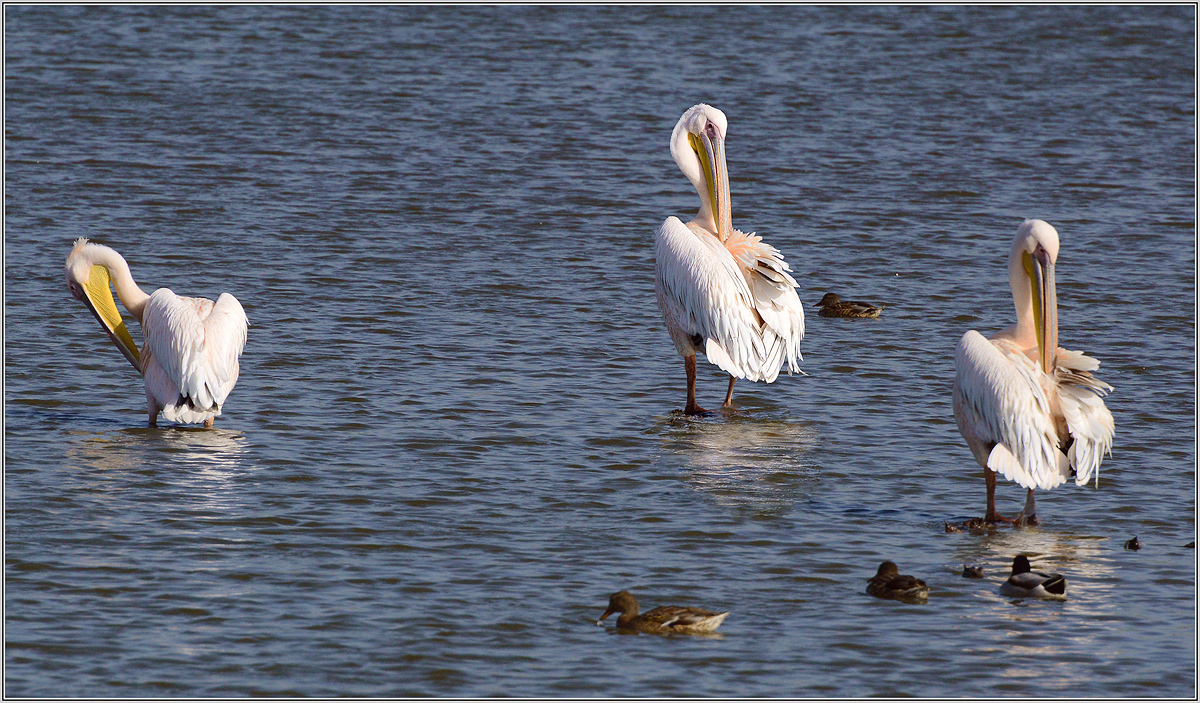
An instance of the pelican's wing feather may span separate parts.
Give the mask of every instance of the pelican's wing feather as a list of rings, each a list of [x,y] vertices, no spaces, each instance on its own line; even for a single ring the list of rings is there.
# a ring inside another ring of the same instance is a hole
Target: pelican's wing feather
[[[243,308],[231,294],[222,294],[215,305],[211,300],[176,296],[170,289],[160,288],[151,295],[144,310],[142,324],[145,344],[171,381],[178,388],[179,398],[176,403],[203,412],[218,411],[237,379],[239,357],[245,344],[248,324]]]
[[[987,467],[1026,488],[1052,488],[1064,482],[1070,472],[1066,460],[1058,450],[1057,435],[1050,414],[1050,405],[1038,377],[1039,371],[1034,362],[1025,355],[1002,344],[995,344],[973,330],[965,334],[956,348],[954,398],[956,419],[965,437],[986,446],[993,445],[987,459]]]
[[[1058,385],[1060,406],[1073,441],[1067,455],[1068,460],[1075,472],[1076,485],[1085,485],[1094,475],[1097,486],[1099,468],[1104,456],[1110,453],[1115,431],[1113,418],[1102,399],[1113,387],[1093,377],[1091,372],[1099,368],[1099,361],[1080,352],[1059,348],[1057,352],[1055,374]]]
[[[739,265],[752,297],[754,308],[763,321],[763,339],[766,350],[763,373],[768,382],[774,381],[785,360],[790,374],[800,371],[796,361],[801,360],[800,343],[804,334],[804,312],[796,291],[797,283],[790,273],[790,268],[778,250],[753,233],[748,234],[735,230],[724,245]]]
[[[704,351],[709,360],[733,376],[756,381],[764,379],[763,362],[766,354],[754,305],[754,297],[734,258],[715,237],[695,232],[675,217],[668,217],[659,228],[656,239],[656,292],[669,327],[674,326],[689,336],[699,335],[706,340]]]

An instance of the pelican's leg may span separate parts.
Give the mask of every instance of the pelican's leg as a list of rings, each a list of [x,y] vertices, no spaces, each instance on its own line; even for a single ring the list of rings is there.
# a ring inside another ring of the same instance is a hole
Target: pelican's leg
[[[732,399],[733,389],[736,379],[737,378],[730,374],[730,379],[726,397],[722,406],[724,408],[732,408]]]
[[[1036,511],[1033,489],[1028,489],[1026,502],[1024,507],[1021,512],[1014,521],[1017,525],[1038,525],[1039,523],[1035,513],[1035,509]]]
[[[984,519],[986,523],[1007,522],[1011,522],[1011,520],[1004,518],[997,513],[995,506],[995,499],[996,477],[995,472],[989,468],[985,466],[985,477],[987,489],[987,512]]]
[[[685,370],[687,377],[687,403],[685,407],[685,414],[690,415],[703,414],[709,412],[697,405],[695,398],[695,387],[697,367],[696,366],[696,358],[694,354],[685,357]]]
[[[204,428],[210,429],[214,427],[215,417],[210,417],[204,420]]]

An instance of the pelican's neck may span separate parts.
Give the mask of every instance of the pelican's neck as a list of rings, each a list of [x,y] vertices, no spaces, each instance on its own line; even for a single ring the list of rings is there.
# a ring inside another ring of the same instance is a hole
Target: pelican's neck
[[[1016,323],[1006,330],[1008,336],[1014,339],[1024,349],[1037,348],[1037,333],[1030,279],[1021,262],[1021,251],[1014,249],[1009,260],[1009,267],[1010,287],[1012,292],[1016,314]]]
[[[697,226],[703,229],[719,239],[721,239],[711,203],[712,199],[707,187],[702,180],[700,182],[692,181],[700,198],[701,205],[699,211],[689,224]]]
[[[102,266],[108,270],[112,284],[122,304],[137,320],[141,324],[144,312],[149,296],[137,285],[132,276],[126,261],[119,253],[107,247],[96,246],[94,250],[92,264]]]

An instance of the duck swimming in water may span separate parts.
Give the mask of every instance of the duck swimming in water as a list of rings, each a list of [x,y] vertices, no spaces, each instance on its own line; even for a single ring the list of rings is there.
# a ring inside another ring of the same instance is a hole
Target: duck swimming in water
[[[884,306],[875,306],[857,301],[842,301],[836,293],[826,293],[819,303],[814,306],[821,308],[818,314],[823,317],[854,318],[879,318]]]
[[[617,628],[623,630],[634,630],[654,634],[701,634],[714,632],[730,613],[726,612],[719,613],[692,607],[676,606],[659,606],[643,614],[638,614],[639,605],[633,595],[627,591],[623,590],[613,594],[610,598],[609,607],[597,622],[597,626],[612,613],[621,613],[617,620]]]
[[[905,601],[923,601],[927,598],[929,589],[925,582],[910,575],[899,574],[897,565],[890,561],[883,561],[879,567],[876,575],[868,581],[866,592],[875,597],[885,599],[893,599]]]
[[[1012,573],[1006,582],[1000,586],[999,591],[1001,595],[1018,598],[1028,597],[1065,600],[1065,578],[1058,574],[1049,574],[1031,571],[1030,563],[1025,555],[1017,555],[1014,559],[1012,567]]]

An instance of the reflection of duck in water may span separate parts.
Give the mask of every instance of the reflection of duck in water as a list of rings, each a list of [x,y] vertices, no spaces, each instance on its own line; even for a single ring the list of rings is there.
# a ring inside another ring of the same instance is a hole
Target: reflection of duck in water
[[[999,589],[1000,594],[1011,597],[1028,597],[1058,599],[1065,599],[1065,580],[1061,575],[1036,572],[1031,571],[1030,563],[1025,555],[1017,555],[1013,560],[1012,573],[1006,582]]]
[[[611,595],[608,609],[597,623],[597,625],[612,613],[621,613],[617,620],[617,629],[634,630],[655,634],[700,634],[713,632],[729,614],[728,612],[719,613],[692,607],[674,606],[659,606],[643,614],[638,615],[638,603],[632,594],[623,590]]]
[[[836,293],[826,293],[819,303],[815,307],[821,308],[818,314],[823,317],[856,318],[878,318],[885,306],[874,306],[866,303],[855,301],[842,301]]]
[[[884,599],[892,599],[908,601],[922,601],[927,598],[929,590],[925,582],[910,575],[899,574],[897,565],[890,561],[884,561],[879,567],[876,575],[869,580],[866,591],[870,595]]]

